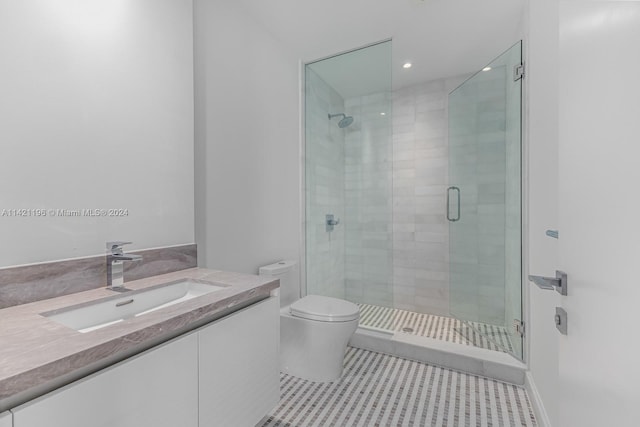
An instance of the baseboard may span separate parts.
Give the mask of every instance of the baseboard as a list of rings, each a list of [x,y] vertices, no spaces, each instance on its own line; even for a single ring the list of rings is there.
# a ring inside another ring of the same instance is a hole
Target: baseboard
[[[552,427],[550,420],[546,411],[540,395],[534,381],[530,371],[525,373],[525,388],[531,401],[532,408],[536,417],[537,423],[539,427]]]

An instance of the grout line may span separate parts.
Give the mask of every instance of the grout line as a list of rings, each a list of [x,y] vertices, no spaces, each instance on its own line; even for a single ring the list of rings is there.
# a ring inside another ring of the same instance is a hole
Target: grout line
[[[338,381],[323,383],[309,381],[284,374],[280,378],[281,388],[289,391],[282,394],[281,402],[262,422],[261,427],[279,425],[291,427],[330,426],[373,426],[377,425],[410,426],[418,425],[459,426],[503,426],[516,427],[523,426],[536,427],[536,423],[526,391],[521,387],[397,357],[355,348],[349,346],[346,351],[344,374]]]

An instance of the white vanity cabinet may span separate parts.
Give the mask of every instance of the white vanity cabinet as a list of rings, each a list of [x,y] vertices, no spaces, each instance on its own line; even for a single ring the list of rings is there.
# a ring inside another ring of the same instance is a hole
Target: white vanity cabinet
[[[11,410],[14,415],[14,427],[161,427],[198,427],[198,338],[196,333],[191,333],[140,354]]]
[[[278,404],[280,398],[279,381],[279,301],[277,297],[272,297],[210,324],[199,331],[199,367],[200,371],[199,394],[199,414],[201,427],[253,427],[272,409]]]
[[[0,413],[0,427],[12,427],[12,416],[10,412],[2,412],[4,413]]]
[[[13,426],[0,415],[0,427],[235,427],[253,427],[279,402],[279,301],[277,297],[271,297],[208,324],[196,330],[84,378],[13,409]]]

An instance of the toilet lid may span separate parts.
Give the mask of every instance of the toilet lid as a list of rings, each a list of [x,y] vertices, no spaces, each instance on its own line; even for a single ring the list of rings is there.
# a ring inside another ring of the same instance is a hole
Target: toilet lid
[[[330,322],[342,322],[354,320],[359,318],[359,308],[356,304],[340,299],[329,297],[314,295],[308,295],[290,305],[290,311],[293,316],[299,317],[311,320]]]

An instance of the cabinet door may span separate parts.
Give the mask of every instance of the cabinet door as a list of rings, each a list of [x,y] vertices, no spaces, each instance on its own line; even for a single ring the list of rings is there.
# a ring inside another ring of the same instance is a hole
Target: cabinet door
[[[198,380],[197,363],[197,334],[194,333],[157,347],[25,404],[13,410],[15,427],[166,427],[197,427],[197,384]]]
[[[0,427],[12,427],[12,416],[10,412],[5,412],[0,414]]]
[[[277,297],[272,297],[222,319],[199,331],[200,344],[199,349],[200,378],[199,389],[200,427],[252,427],[262,419],[279,401],[279,303]]]

